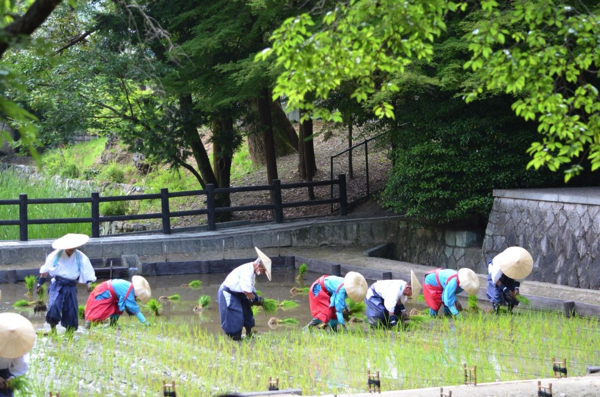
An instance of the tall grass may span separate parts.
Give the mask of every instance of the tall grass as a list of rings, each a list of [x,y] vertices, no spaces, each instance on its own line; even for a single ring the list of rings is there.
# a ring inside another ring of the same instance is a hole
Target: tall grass
[[[0,172],[0,200],[14,200],[19,198],[19,194],[27,194],[29,199],[34,198],[52,198],[85,197],[89,195],[83,192],[67,191],[59,188],[50,180],[41,180],[37,181],[23,179],[11,171]],[[79,203],[75,204],[34,204],[28,205],[28,219],[69,218],[83,218],[91,216],[91,205],[87,203]],[[30,225],[28,229],[29,239],[46,239],[57,238],[67,233],[84,233],[89,235],[91,231],[91,224],[54,224],[52,225]],[[19,205],[0,205],[0,220],[19,220]],[[19,240],[19,226],[1,226],[0,231],[0,240]]]

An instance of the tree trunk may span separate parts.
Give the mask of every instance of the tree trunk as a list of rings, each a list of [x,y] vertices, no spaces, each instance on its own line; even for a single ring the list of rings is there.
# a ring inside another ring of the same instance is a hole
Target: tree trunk
[[[233,152],[232,148],[227,147],[226,143],[235,141],[235,133],[232,118],[227,118],[219,119],[215,118],[212,123],[213,145],[213,165],[216,173],[217,187],[230,187],[231,169]],[[219,193],[215,195],[215,204],[219,207],[230,207],[231,203],[230,194]],[[231,220],[232,212],[216,213],[216,220],[222,222]]]
[[[302,179],[308,181],[312,181],[316,171],[316,165],[314,153],[314,143],[312,138],[313,132],[313,123],[312,118],[301,123],[300,128],[300,146],[303,147],[302,151],[303,157],[299,159],[299,165],[302,164],[303,170],[299,169]],[[314,187],[308,187],[308,196],[310,200],[315,200],[316,197],[314,191]]]
[[[267,180],[268,184],[272,184],[273,180],[278,179],[275,146],[273,133],[273,129],[270,106],[271,101],[269,91],[266,87],[261,91],[261,95],[257,100],[260,117],[264,150],[264,158],[267,171]]]
[[[274,139],[275,151],[276,157],[284,156],[299,150],[298,147],[298,136],[292,124],[288,119],[278,101],[270,102],[270,110]],[[248,144],[250,156],[254,165],[266,165],[265,158],[265,151],[262,133],[262,122],[260,117],[249,118],[248,125]],[[253,100],[249,105],[249,113],[259,115],[258,102]]]
[[[183,132],[186,136],[187,141],[190,142],[190,146],[198,167],[201,177],[199,181],[202,187],[205,188],[206,184],[213,184],[218,187],[218,182],[211,166],[210,160],[196,128],[195,119],[193,116],[193,106],[191,94],[187,94],[179,98],[181,114],[182,118]]]

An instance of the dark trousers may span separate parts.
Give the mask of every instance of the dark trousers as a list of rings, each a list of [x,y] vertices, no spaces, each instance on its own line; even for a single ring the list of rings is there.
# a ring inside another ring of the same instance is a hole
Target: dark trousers
[[[12,390],[7,388],[0,388],[0,397],[13,397],[14,395]],[[12,375],[9,371],[8,369],[1,369],[0,372],[0,377],[4,379],[8,379]]]
[[[46,316],[46,320],[49,324],[54,325],[61,323],[64,327],[77,329],[78,325],[78,309],[76,281],[57,276],[54,282],[50,284],[49,291],[49,301],[48,310]]]

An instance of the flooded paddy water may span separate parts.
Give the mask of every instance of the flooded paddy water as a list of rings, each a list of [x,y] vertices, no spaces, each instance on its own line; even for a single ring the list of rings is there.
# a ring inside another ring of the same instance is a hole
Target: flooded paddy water
[[[152,325],[146,328],[135,317],[121,316],[118,329],[102,325],[85,331],[82,327],[73,335],[39,336],[31,355],[29,376],[34,395],[41,396],[53,391],[63,396],[162,396],[162,381],[176,380],[178,396],[214,396],[228,392],[266,391],[269,377],[279,377],[281,389],[298,388],[306,394],[367,392],[367,370],[380,371],[382,391],[459,384],[464,382],[463,365],[477,365],[477,383],[499,380],[533,379],[552,376],[552,357],[566,358],[570,376],[585,374],[585,365],[600,364],[598,319],[564,318],[561,313],[536,312],[520,309],[513,315],[494,315],[483,312],[464,313],[461,320],[424,317],[405,328],[391,331],[371,330],[363,323],[348,324],[348,332],[334,334],[318,330],[305,332],[301,329],[311,318],[306,295],[290,296],[290,289],[296,285],[294,269],[274,269],[272,282],[258,276],[256,286],[265,297],[280,300],[291,299],[300,304],[295,308],[270,315],[260,312],[256,315],[256,337],[234,342],[224,336],[220,328],[216,292],[226,274],[208,274],[148,277],[155,298],[179,294],[181,298],[178,302],[162,302],[164,315],[156,317],[143,308]],[[2,292],[0,311],[16,311],[28,317],[38,329],[44,327],[44,314],[11,307],[16,300],[24,299],[25,287],[21,284],[0,284]],[[297,319],[299,324],[271,329],[267,323],[271,316]],[[209,295],[213,301],[200,315],[193,312],[200,295]],[[309,286],[320,274],[306,273],[304,286]],[[80,304],[85,304],[88,294],[81,285],[78,295]],[[197,290],[181,286],[200,279],[202,286]]]

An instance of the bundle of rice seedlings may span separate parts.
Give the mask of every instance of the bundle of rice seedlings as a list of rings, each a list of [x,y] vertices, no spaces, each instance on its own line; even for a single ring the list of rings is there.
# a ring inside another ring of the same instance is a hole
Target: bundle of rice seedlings
[[[525,306],[530,306],[531,304],[530,300],[526,297],[522,295],[518,294],[520,295],[517,295],[517,300],[522,304]]]
[[[7,386],[15,392],[17,392],[19,395],[28,396],[33,394],[32,383],[28,378],[24,376],[17,376],[8,380],[7,381]]]
[[[198,302],[198,306],[194,307],[193,311],[198,313],[203,311],[211,302],[212,301],[210,296],[208,295],[203,295],[199,297]]]
[[[159,301],[165,302],[166,301],[179,301],[180,299],[180,295],[178,294],[173,294],[175,295],[167,296],[161,296],[159,297]]]
[[[45,299],[47,295],[47,286],[45,283],[41,288],[39,292],[37,293],[38,301],[39,301],[43,302]]]
[[[12,305],[15,307],[27,307],[31,306],[35,304],[35,301],[31,302],[24,300],[18,300]]]
[[[345,300],[347,308],[344,312],[344,318],[351,322],[361,322],[365,319],[366,304],[363,302],[355,302],[348,298]]]
[[[162,310],[162,306],[156,299],[152,298],[151,298],[146,305],[147,308],[156,316],[160,316]]]
[[[201,287],[201,281],[199,280],[194,280],[187,284],[183,284],[182,287],[184,287],[194,289],[200,289]]]
[[[290,289],[290,293],[292,297],[298,295],[304,295],[308,294],[310,287],[293,287]]]
[[[298,324],[298,320],[294,318],[290,318],[280,319],[273,317],[269,319],[268,324],[270,328],[274,328],[279,325],[285,325],[289,326]]]
[[[290,310],[295,308],[298,307],[298,303],[294,301],[290,300],[284,300],[280,302],[278,306],[285,311],[286,310]]]
[[[265,312],[265,313],[270,314],[275,313],[278,307],[278,301],[274,299],[264,299],[263,304],[262,306]]]
[[[296,282],[300,288],[303,288],[304,284],[304,276],[308,269],[306,264],[304,263],[300,265],[300,266],[298,269],[298,273],[295,279],[296,279]]]
[[[78,308],[78,316],[80,319],[84,319],[85,317],[85,306],[83,305],[79,305]]]
[[[471,295],[469,296],[468,297],[468,307],[469,311],[471,311],[475,312],[479,311],[478,304],[478,300],[476,296],[475,295]]]
[[[24,280],[27,291],[27,295],[30,296],[32,295],[35,288],[37,279],[35,275],[27,275],[29,276],[25,276]]]

